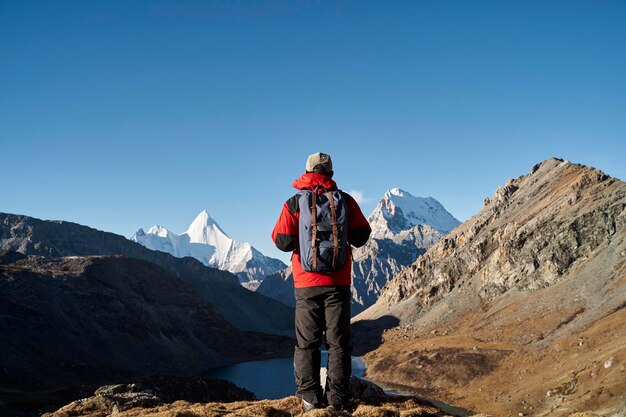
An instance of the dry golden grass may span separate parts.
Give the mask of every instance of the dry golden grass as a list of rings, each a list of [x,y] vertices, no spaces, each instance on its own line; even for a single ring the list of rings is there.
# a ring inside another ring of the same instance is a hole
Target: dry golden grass
[[[303,415],[301,401],[296,397],[293,396],[276,400],[246,401],[227,403],[191,403],[184,401],[180,401],[152,408],[135,408],[116,413],[116,417],[274,417],[294,417]],[[438,409],[413,398],[390,399],[386,401],[367,404],[355,401],[348,406],[347,410],[338,414],[342,417],[418,417],[441,417],[445,415]],[[96,410],[91,407],[81,407],[81,403],[73,403],[72,405],[47,416],[51,417],[104,417],[109,414],[107,410]],[[318,409],[306,413],[306,417],[331,417],[338,416],[323,409]]]
[[[227,403],[191,403],[184,401],[179,401],[152,408],[135,408],[120,412],[111,414],[108,410],[91,407],[81,407],[81,402],[76,402],[55,413],[44,415],[44,417],[107,417],[113,414],[117,417],[297,417],[301,416],[312,417],[451,417],[436,408],[416,398],[390,398],[386,401],[366,403],[354,401],[349,405],[348,410],[335,415],[323,409],[314,410],[304,414],[301,407],[301,401],[296,397],[292,396],[277,400],[246,401]],[[575,413],[568,417],[601,417],[591,413]],[[498,417],[498,415],[484,414],[477,414],[472,417]]]

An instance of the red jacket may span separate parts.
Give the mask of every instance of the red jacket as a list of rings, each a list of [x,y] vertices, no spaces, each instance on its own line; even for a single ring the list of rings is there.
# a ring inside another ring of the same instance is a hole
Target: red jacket
[[[292,269],[294,280],[294,286],[297,288],[334,285],[351,285],[351,252],[349,247],[345,264],[341,271],[332,273],[309,272],[302,269],[298,247],[299,219],[299,205],[298,201],[300,194],[296,194],[284,203],[281,213],[272,233],[272,238],[278,249],[286,252],[293,251],[292,260]],[[345,192],[348,211],[348,242],[355,247],[361,247],[366,243],[371,232],[370,226],[355,200]],[[308,189],[313,191],[316,186],[320,185],[329,190],[337,190],[336,183],[330,178],[324,175],[316,173],[305,173],[291,184],[298,190]],[[322,188],[318,190],[319,194],[323,192]]]

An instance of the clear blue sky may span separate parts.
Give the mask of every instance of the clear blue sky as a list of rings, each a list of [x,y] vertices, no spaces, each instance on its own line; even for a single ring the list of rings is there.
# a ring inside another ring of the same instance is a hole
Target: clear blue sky
[[[482,200],[508,179],[528,172],[533,164],[553,155],[597,167],[614,176],[626,179],[626,1],[312,1],[0,1],[0,210],[48,219],[65,219],[127,236],[157,223],[182,233],[200,210],[206,209],[234,239],[249,241],[267,255],[278,256],[268,237],[284,200],[293,193],[289,183],[303,171],[307,154],[320,150],[333,155],[339,187],[364,194],[363,212],[369,214],[386,189],[397,186],[419,196],[433,196],[462,221],[480,209]]]

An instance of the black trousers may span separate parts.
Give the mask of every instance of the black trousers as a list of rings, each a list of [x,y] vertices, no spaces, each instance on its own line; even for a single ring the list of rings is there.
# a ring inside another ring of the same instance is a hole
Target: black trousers
[[[296,395],[313,404],[321,404],[325,402],[332,404],[344,403],[347,399],[351,372],[351,357],[352,349],[350,341],[350,286],[319,286],[321,287],[295,288],[296,306],[295,314],[296,342],[294,358],[296,389]],[[324,334],[328,352],[327,380],[325,389],[326,399],[324,399],[320,379],[321,354],[320,350]]]

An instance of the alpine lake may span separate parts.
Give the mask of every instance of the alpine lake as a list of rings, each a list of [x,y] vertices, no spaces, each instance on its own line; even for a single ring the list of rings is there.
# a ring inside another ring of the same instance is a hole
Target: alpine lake
[[[294,367],[293,356],[287,357],[244,362],[211,369],[204,372],[201,376],[227,380],[254,393],[257,399],[277,399],[287,397],[295,394],[296,389],[294,377]],[[352,376],[363,377],[365,370],[365,365],[360,357],[352,356]],[[322,351],[321,359],[322,368],[327,364],[328,352]]]

